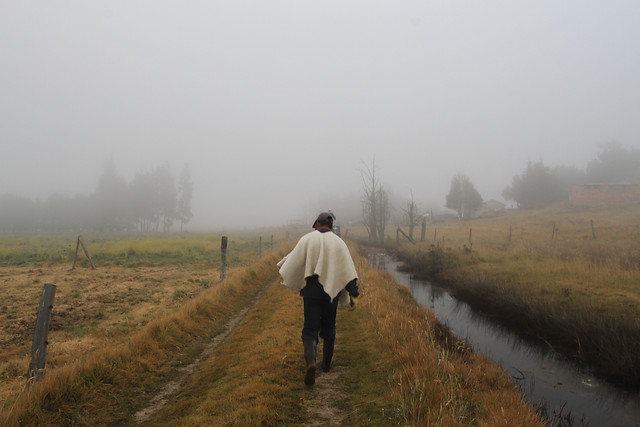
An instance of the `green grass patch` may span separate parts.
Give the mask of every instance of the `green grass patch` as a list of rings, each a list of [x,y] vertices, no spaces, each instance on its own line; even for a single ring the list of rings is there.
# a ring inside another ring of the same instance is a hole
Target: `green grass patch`
[[[148,265],[185,264],[200,262],[209,262],[215,268],[219,268],[221,261],[221,235],[158,233],[150,234],[106,234],[92,233],[84,235],[83,240],[95,265],[111,264],[131,267]],[[55,235],[21,234],[19,235],[0,235],[0,265],[18,265],[44,263],[58,264],[67,262],[71,267],[76,253],[77,235]],[[259,251],[259,236],[235,237],[230,235],[228,244],[227,263],[231,265],[246,265],[247,255],[257,259]],[[79,247],[77,258],[77,268],[87,268],[89,264],[83,251]],[[266,246],[262,250],[266,254]]]

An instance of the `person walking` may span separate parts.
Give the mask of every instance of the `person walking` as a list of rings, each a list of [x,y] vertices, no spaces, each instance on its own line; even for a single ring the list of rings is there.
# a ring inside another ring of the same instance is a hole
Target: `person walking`
[[[309,386],[315,384],[316,364],[316,347],[319,341],[319,337],[323,339],[323,355],[322,370],[327,373],[331,369],[336,333],[335,325],[338,301],[345,305],[353,304],[352,299],[359,297],[357,281],[358,278],[352,258],[347,246],[341,238],[332,232],[335,216],[330,212],[321,212],[313,224],[314,231],[303,235],[291,252],[278,262],[279,272],[283,279],[283,284],[303,297],[304,311],[304,323],[302,331],[302,338],[306,367],[304,382]]]

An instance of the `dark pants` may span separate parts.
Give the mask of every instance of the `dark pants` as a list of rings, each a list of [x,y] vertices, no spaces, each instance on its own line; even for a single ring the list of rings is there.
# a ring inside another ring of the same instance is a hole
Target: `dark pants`
[[[302,340],[309,339],[313,339],[315,343],[319,343],[318,335],[325,340],[331,341],[335,339],[336,331],[335,326],[338,301],[336,297],[333,302],[328,300],[312,298],[303,298],[304,304],[304,327],[302,331]]]

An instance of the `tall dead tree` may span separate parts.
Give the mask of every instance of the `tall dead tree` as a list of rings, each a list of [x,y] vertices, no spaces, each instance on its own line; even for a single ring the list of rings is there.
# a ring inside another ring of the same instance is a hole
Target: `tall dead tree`
[[[365,164],[365,169],[361,173],[363,180],[363,222],[368,233],[370,242],[384,244],[386,223],[389,217],[389,211],[387,195],[376,174],[375,157],[371,167]]]
[[[414,192],[410,191],[411,196],[410,200],[407,200],[406,203],[405,208],[402,209],[404,213],[407,223],[409,230],[409,238],[414,239],[413,234],[414,228],[418,225],[421,220],[421,217],[418,212],[418,205],[414,199],[413,193]]]

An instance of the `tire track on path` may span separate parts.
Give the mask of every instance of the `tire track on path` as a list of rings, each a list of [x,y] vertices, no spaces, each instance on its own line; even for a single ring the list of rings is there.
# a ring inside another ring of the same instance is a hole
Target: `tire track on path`
[[[214,351],[231,333],[247,314],[266,293],[266,288],[263,288],[250,303],[235,316],[227,322],[224,331],[215,336],[212,340],[192,363],[184,367],[180,368],[181,373],[178,378],[166,384],[164,388],[149,401],[149,405],[135,413],[134,418],[137,426],[146,422],[156,413],[166,405],[170,398],[180,391],[186,381]]]

